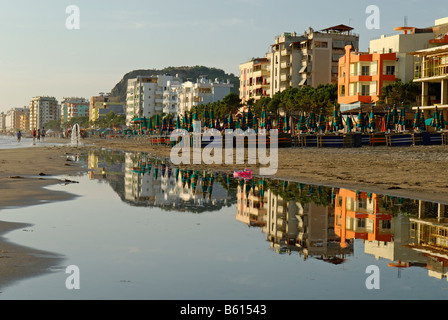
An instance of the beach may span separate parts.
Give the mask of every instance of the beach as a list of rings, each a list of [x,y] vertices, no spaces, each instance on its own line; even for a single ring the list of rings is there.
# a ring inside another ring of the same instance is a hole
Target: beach
[[[352,149],[336,149],[296,148],[279,150],[279,166],[277,174],[270,178],[275,178],[312,184],[318,184],[425,200],[448,203],[448,182],[446,171],[448,164],[448,146],[415,146],[413,147],[367,147]],[[149,144],[144,141],[117,139],[96,139],[90,138],[84,140],[80,147],[70,147],[68,140],[54,139],[47,140],[62,143],[58,146],[37,146],[29,148],[0,149],[0,186],[2,195],[0,199],[0,213],[9,208],[39,205],[46,202],[62,201],[70,199],[75,195],[47,190],[46,186],[65,182],[55,177],[75,175],[88,169],[72,161],[71,157],[91,149],[102,148],[134,152],[146,152],[160,158],[169,159],[171,147]],[[43,259],[43,253],[32,248],[25,248],[11,244],[3,236],[0,240],[0,288],[10,283],[15,279],[21,279],[41,273],[57,263],[61,257],[47,253]],[[201,170],[215,170],[229,173],[246,168],[258,172],[258,165],[202,165],[181,165],[180,168],[193,168]],[[0,236],[14,229],[26,229],[27,225],[18,225],[1,221]]]

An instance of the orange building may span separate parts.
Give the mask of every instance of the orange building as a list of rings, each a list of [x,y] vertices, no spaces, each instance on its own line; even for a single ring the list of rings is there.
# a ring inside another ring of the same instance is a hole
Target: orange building
[[[338,102],[341,106],[341,111],[347,111],[359,108],[366,104],[370,105],[378,101],[381,94],[381,89],[385,86],[393,83],[397,80],[396,75],[396,68],[397,58],[396,53],[361,53],[356,51],[352,51],[352,46],[345,46],[346,53],[339,61],[338,94]]]
[[[345,247],[348,239],[360,239],[368,241],[372,241],[391,242],[393,238],[392,229],[392,214],[381,213],[381,209],[378,203],[378,196],[375,194],[359,193],[349,190],[341,189],[336,199],[335,206],[335,234],[341,238],[341,247]]]

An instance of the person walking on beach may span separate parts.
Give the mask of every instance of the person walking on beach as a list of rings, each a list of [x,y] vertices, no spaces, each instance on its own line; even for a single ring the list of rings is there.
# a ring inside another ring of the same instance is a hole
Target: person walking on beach
[[[44,141],[46,133],[45,128],[43,127],[41,132],[42,140],[43,141]]]
[[[33,145],[35,145],[36,135],[36,128],[34,128],[32,133],[33,135]]]
[[[17,140],[20,144],[21,140],[21,136],[22,136],[20,129],[17,134]]]
[[[39,128],[37,131],[37,141],[41,142],[40,141],[41,135],[41,131]]]

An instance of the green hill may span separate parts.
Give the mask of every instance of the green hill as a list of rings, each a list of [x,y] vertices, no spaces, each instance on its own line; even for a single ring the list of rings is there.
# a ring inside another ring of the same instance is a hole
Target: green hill
[[[233,93],[239,94],[239,78],[233,74],[227,74],[224,70],[202,66],[189,67],[185,66],[183,67],[168,67],[161,70],[152,69],[146,70],[135,70],[127,73],[115,87],[111,91],[111,96],[116,96],[120,97],[121,102],[126,102],[127,80],[135,78],[138,76],[150,76],[168,74],[173,76],[178,75],[182,77],[183,81],[190,80],[194,82],[201,76],[207,76],[207,78],[212,80],[219,79],[224,81],[229,80],[230,83],[234,85],[231,91]]]

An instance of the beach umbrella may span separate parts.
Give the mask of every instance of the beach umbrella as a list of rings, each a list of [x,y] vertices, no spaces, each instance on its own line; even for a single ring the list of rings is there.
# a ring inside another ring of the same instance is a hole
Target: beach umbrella
[[[369,119],[369,126],[368,124],[369,129],[373,130],[372,131],[376,129],[375,116],[374,112],[374,108],[372,105],[370,114]]]
[[[406,112],[405,108],[402,108],[400,111],[400,115],[398,124],[403,126],[407,123],[405,122],[406,120]]]
[[[236,122],[235,129],[241,129],[241,122],[239,118],[238,119]]]
[[[389,109],[388,112],[385,118],[385,125],[387,130],[393,130],[395,126],[393,119],[392,113]]]
[[[347,131],[349,134],[352,130],[354,126],[353,123],[353,122],[350,116],[348,116],[346,121]]]
[[[441,112],[440,110],[439,117],[439,128],[441,129],[445,129],[448,124],[448,123],[444,118],[443,109]]]
[[[167,119],[165,116],[162,121],[162,132],[165,132],[166,131],[168,127]]]
[[[420,130],[425,131],[426,131],[426,125],[424,115],[422,110],[420,110],[420,123],[421,125]]]
[[[398,110],[395,104],[392,111],[392,120],[394,124],[398,124],[399,123],[399,119]]]
[[[193,113],[192,116],[192,120],[197,121],[199,120],[199,118],[196,108],[195,108]]]
[[[250,106],[248,107],[247,118],[247,124],[249,128],[253,128],[253,122],[254,116],[251,110]]]
[[[283,122],[283,132],[285,133],[289,133],[290,129],[289,120],[287,115],[285,113],[285,116]]]
[[[256,131],[254,132],[258,132],[258,120],[256,116],[253,116],[252,121],[252,129]]]
[[[228,118],[228,129],[234,130],[232,129],[236,128],[234,126],[233,116],[230,114]]]
[[[298,131],[306,132],[305,131],[307,130],[307,126],[306,119],[303,113],[302,114],[299,121],[298,126]]]
[[[203,113],[203,122],[204,122],[203,124],[205,128],[208,128],[209,126],[210,119],[210,115],[208,110],[208,106],[205,106]]]
[[[364,116],[363,115],[362,108],[361,108],[358,115],[357,124],[357,128],[358,128],[363,132],[365,128]]]
[[[227,116],[225,116],[223,122],[223,130],[229,129],[229,120]]]
[[[318,127],[319,131],[325,132],[326,130],[326,124],[325,117],[323,113],[323,109],[321,107],[319,118],[319,125]]]
[[[176,124],[176,129],[181,129],[182,127],[181,121],[179,115],[177,115]]]
[[[314,112],[311,112],[309,117],[308,120],[308,127],[311,131],[315,131],[317,129],[316,116]]]
[[[209,124],[209,128],[214,128],[215,126],[215,121],[214,117],[215,119],[214,111],[213,107],[210,107]]]
[[[160,116],[158,115],[156,115],[155,118],[155,124],[154,124],[156,132],[160,134],[161,126]]]
[[[340,124],[340,120],[339,114],[337,110],[335,105],[334,108],[333,115],[333,119],[332,126],[334,131],[337,131],[341,129]]]
[[[281,117],[279,115],[277,122],[277,128],[279,133],[282,133],[283,131],[283,125]]]
[[[439,115],[437,106],[436,106],[432,121],[431,126],[435,128],[439,128],[440,127],[439,120]]]
[[[415,115],[413,125],[414,129],[420,129],[421,125],[421,118],[420,109],[419,107],[415,113]]]
[[[264,105],[261,113],[260,124],[260,129],[266,129],[267,125],[267,116],[266,111]]]
[[[246,130],[247,122],[245,113],[243,111],[241,119],[241,129]]]

